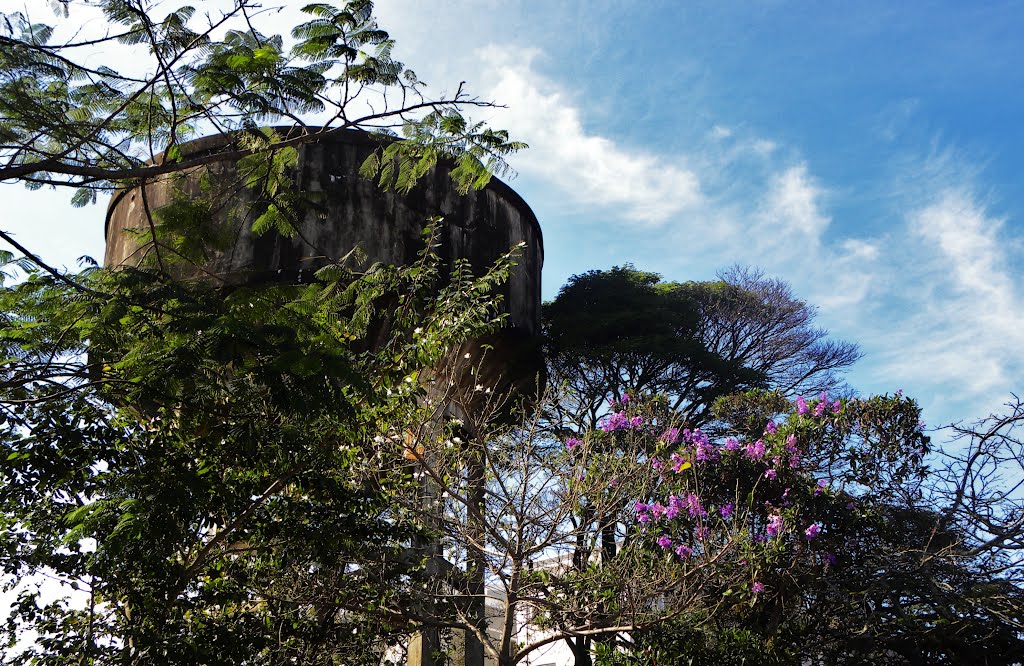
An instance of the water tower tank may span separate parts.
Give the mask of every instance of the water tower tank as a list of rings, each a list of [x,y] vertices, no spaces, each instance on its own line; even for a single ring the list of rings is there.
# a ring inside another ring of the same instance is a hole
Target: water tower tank
[[[479,273],[515,245],[523,244],[518,263],[503,290],[506,327],[497,335],[471,341],[450,355],[448,371],[459,377],[467,401],[479,384],[499,393],[535,393],[543,365],[536,339],[540,331],[540,282],[543,254],[541,231],[537,219],[526,203],[507,185],[495,178],[483,189],[459,194],[444,167],[432,168],[407,195],[384,189],[357,173],[365,158],[381,144],[365,132],[333,131],[314,142],[297,145],[298,161],[292,176],[297,191],[312,192],[318,205],[301,217],[296,237],[288,238],[273,232],[255,236],[250,230],[253,212],[261,207],[254,190],[236,186],[228,205],[214,214],[214,222],[232,231],[228,249],[210,252],[204,264],[192,276],[216,280],[228,287],[270,282],[307,282],[317,268],[359,246],[369,263],[411,264],[423,246],[421,232],[428,217],[442,216],[439,253],[447,263],[466,258]],[[169,203],[176,192],[199,195],[204,172],[220,183],[239,182],[237,163],[217,160],[184,175],[162,177],[147,184],[144,197],[138,187],[116,193],[107,211],[105,266],[137,265],[143,254],[139,245],[140,233],[149,230],[148,210],[153,211]],[[232,135],[215,135],[181,145],[183,156],[198,157],[230,149]]]

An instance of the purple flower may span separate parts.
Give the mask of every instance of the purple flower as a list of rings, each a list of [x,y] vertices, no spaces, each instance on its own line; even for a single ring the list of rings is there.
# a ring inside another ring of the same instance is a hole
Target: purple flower
[[[778,514],[773,514],[769,516],[770,520],[766,528],[766,532],[769,536],[774,537],[780,536],[785,527],[783,517]]]
[[[753,594],[759,594],[765,591],[765,586],[760,582],[754,582],[751,587]]]
[[[657,543],[662,549],[666,550],[670,548],[672,542],[670,538],[666,535],[662,535],[657,539]]]
[[[640,428],[643,424],[643,417],[640,416],[636,416],[629,420],[629,425],[633,428]]]
[[[649,511],[650,508],[649,505],[643,502],[637,501],[634,507],[636,513],[641,513]]]
[[[797,407],[797,413],[800,415],[806,415],[809,409],[806,400],[801,396],[799,396],[796,401]]]
[[[620,403],[624,405],[629,403],[630,397],[628,393],[627,392],[623,392],[620,402]]]
[[[678,428],[669,428],[660,436],[660,440],[665,443],[671,445],[675,444],[678,442],[680,434]]]
[[[651,521],[651,515],[647,513],[637,513],[637,520],[641,525],[645,525]]]
[[[680,545],[676,547],[675,552],[678,557],[682,559],[690,556],[693,552],[692,548],[684,544],[680,544]]]
[[[765,453],[765,446],[762,440],[757,440],[755,443],[749,444],[744,448],[744,455],[751,459],[759,459],[763,457]]]
[[[734,509],[734,503],[730,502],[720,507],[719,512],[722,518],[726,519],[730,518],[733,513]]]
[[[814,417],[821,417],[824,413],[827,403],[828,402],[823,401],[819,401],[816,405],[813,411]]]
[[[773,469],[769,469],[765,471],[764,475],[767,479],[771,480],[775,480],[777,477],[777,471]]]
[[[765,427],[765,432],[769,434],[774,434],[778,432],[778,425],[773,421],[769,421]]]
[[[700,526],[695,531],[695,535],[697,539],[703,541],[707,539],[710,535],[710,528],[704,526]]]
[[[812,540],[818,536],[821,530],[820,525],[816,524],[812,524],[804,531],[804,535],[808,540]]]
[[[666,513],[666,507],[657,502],[655,502],[650,505],[650,511],[652,515],[652,518],[656,521],[660,520]]]
[[[702,518],[707,516],[707,511],[701,506],[699,498],[697,495],[691,493],[685,498],[685,502],[691,517],[700,517]]]
[[[723,448],[728,451],[737,451],[740,447],[738,440],[734,438],[730,437],[726,439]]]
[[[903,394],[903,389],[901,388],[896,391],[896,395],[898,396],[902,396]]]
[[[605,419],[604,423],[600,426],[603,431],[608,432],[612,432],[629,427],[630,422],[624,412],[616,412]]]
[[[677,453],[673,453],[670,459],[672,468],[676,473],[682,473],[684,465],[688,462],[686,458],[682,456]]]
[[[657,471],[661,471],[663,464],[659,458],[653,457],[651,461],[652,468]]]
[[[828,481],[825,479],[819,479],[817,483],[816,487],[814,491],[814,495],[817,496],[823,494],[827,490],[828,486]]]
[[[842,406],[840,401],[836,400],[832,405],[832,409],[833,413],[837,413],[836,414],[840,412]]]
[[[768,540],[767,539],[764,535],[758,534],[756,535],[755,535],[753,539],[755,543],[760,544],[764,543]]]
[[[614,488],[618,486],[619,485],[619,481],[617,478],[613,478],[609,481],[609,485]]]
[[[836,564],[837,560],[836,556],[833,553],[827,552],[824,555],[824,560],[828,566],[833,566]]]
[[[705,439],[697,444],[695,459],[698,461],[717,461],[719,458],[718,450]]]
[[[568,450],[572,450],[583,443],[581,439],[574,437],[569,437],[566,441],[566,446]]]

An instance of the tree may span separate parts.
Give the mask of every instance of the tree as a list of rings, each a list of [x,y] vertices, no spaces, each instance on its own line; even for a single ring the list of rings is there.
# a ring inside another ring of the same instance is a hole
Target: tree
[[[421,439],[420,471],[435,485],[439,520],[430,527],[443,546],[449,569],[421,591],[423,603],[390,610],[397,616],[446,598],[465,587],[460,562],[479,560],[487,572],[491,625],[455,606],[444,614],[448,627],[476,633],[498,663],[511,665],[533,657],[552,643],[569,640],[578,664],[597,663],[740,663],[743,657],[758,663],[962,663],[966,655],[985,655],[991,663],[1014,663],[1024,646],[1018,631],[1021,591],[1010,582],[978,568],[962,553],[962,534],[922,504],[930,442],[920,427],[917,403],[899,395],[857,399],[795,401],[772,409],[761,392],[716,402],[714,415],[730,432],[717,439],[672,425],[665,397],[632,395],[601,428],[564,441],[551,441],[537,417],[520,428],[490,425],[484,416]],[[470,497],[462,472],[473,458],[482,459],[486,478],[483,502]],[[754,421],[750,415],[768,410],[770,419]],[[604,548],[609,527],[617,548]]]
[[[977,548],[976,522],[956,517],[948,494],[966,486],[957,458],[937,458],[940,469],[959,469],[956,483],[944,487],[943,476],[928,467],[929,442],[913,424],[919,413],[906,398],[889,398],[833,402],[832,409],[798,400],[797,411],[805,417],[769,428],[790,431],[800,443],[811,432],[813,445],[802,453],[799,465],[814,470],[819,479],[809,502],[833,496],[838,499],[807,544],[827,548],[818,561],[799,554],[780,559],[790,567],[776,570],[774,582],[765,584],[775,595],[715,617],[685,618],[658,629],[632,633],[628,640],[599,649],[599,663],[637,666],[683,660],[693,664],[766,663],[791,664],[956,664],[965,663],[1016,664],[1024,657],[1022,627],[1024,600],[1018,559],[1012,547]],[[716,412],[738,432],[751,432],[749,414],[764,413],[764,402],[755,395],[718,401]],[[1001,515],[1010,515],[1013,500],[988,487],[987,501],[1003,504]],[[1007,459],[996,455],[982,465],[983,454],[975,457],[975,470]],[[833,421],[830,428],[805,429],[814,418]],[[800,504],[797,486],[787,479],[787,494]],[[998,431],[1010,422],[1000,418],[988,432]],[[734,404],[752,398],[754,404],[745,410]],[[722,480],[711,478],[713,488]]]
[[[718,397],[755,388],[773,389],[788,397],[842,388],[838,373],[856,361],[860,354],[854,344],[829,340],[825,331],[813,326],[814,308],[797,299],[786,284],[747,269],[732,268],[716,282],[662,282],[659,275],[639,271],[628,265],[605,271],[593,271],[572,277],[560,291],[558,297],[544,307],[546,341],[552,381],[566,383],[568,396],[558,407],[555,420],[561,428],[592,429],[607,412],[608,402],[620,399],[622,390],[663,393],[690,428],[707,424],[711,406]]]
[[[461,86],[452,93],[430,98],[413,72],[391,57],[394,43],[372,18],[372,2],[312,3],[303,8],[309,19],[291,30],[292,47],[280,36],[268,36],[255,27],[262,21],[272,24],[271,16],[253,0],[234,0],[222,11],[202,15],[189,5],[169,8],[144,0],[99,0],[94,3],[108,23],[103,33],[82,35],[75,29],[78,7],[61,0],[51,3],[58,20],[48,25],[25,12],[4,13],[0,26],[0,182],[21,182],[33,188],[52,186],[75,188],[74,205],[96,202],[97,192],[144,183],[218,162],[235,162],[248,156],[268,156],[352,127],[375,132],[391,140],[365,163],[366,174],[405,191],[439,160],[453,163],[452,175],[461,189],[482,186],[493,172],[507,169],[504,156],[525,146],[502,132],[468,120],[463,111],[493,105],[467,94]],[[190,155],[179,147],[198,133],[223,135],[219,150]],[[132,69],[120,71],[112,63],[96,62],[95,51],[128,51]],[[282,135],[258,131],[261,126],[284,122],[296,128]],[[24,252],[9,235],[0,230],[0,236]]]
[[[0,467],[4,573],[26,584],[5,628],[9,648],[30,631],[35,642],[8,651],[4,663],[354,663],[377,662],[383,649],[418,625],[367,612],[409,595],[426,573],[410,546],[423,528],[417,517],[402,513],[393,496],[416,492],[402,440],[387,439],[399,423],[410,429],[433,418],[417,376],[441,367],[441,360],[466,337],[487,332],[500,322],[490,286],[509,270],[509,259],[483,277],[443,282],[433,242],[428,242],[416,267],[382,267],[363,275],[332,265],[321,283],[223,291],[206,283],[174,281],[154,271],[92,269],[64,281],[32,269],[28,280],[0,291],[6,322],[0,333],[6,355],[0,387]],[[394,298],[405,305],[389,311],[387,328],[374,327],[378,307]],[[39,577],[58,583],[55,599],[40,595]]]
[[[370,131],[383,139],[361,170],[384,186],[407,191],[436,164],[446,165],[460,190],[482,186],[522,144],[463,115],[467,109],[492,106],[463,90],[430,98],[413,72],[392,58],[393,41],[376,25],[369,0],[306,5],[307,20],[291,30],[292,45],[257,28],[271,18],[256,3],[240,0],[206,17],[187,6],[166,7],[143,0],[100,0],[92,4],[108,21],[103,34],[68,34],[82,7],[52,1],[57,20],[47,26],[25,12],[4,13],[0,28],[0,181],[73,188],[75,206],[96,201],[98,192],[140,186],[150,232],[140,268],[63,275],[1,230],[0,236],[35,264],[24,284],[4,287],[3,396],[5,571],[32,585],[33,575],[48,576],[89,596],[84,608],[43,600],[27,589],[6,625],[11,642],[27,631],[39,632],[35,644],[7,656],[17,661],[112,663],[324,663],[378,660],[391,639],[418,626],[365,612],[419,584],[425,572],[415,548],[423,523],[399,512],[390,495],[415,489],[402,444],[382,436],[400,422],[410,429],[430,420],[445,391],[424,386],[463,341],[493,331],[500,321],[494,289],[508,274],[510,257],[477,276],[465,264],[439,264],[432,232],[415,267],[374,266],[357,274],[342,257],[326,257],[312,285],[229,289],[182,279],[182,264],[199,265],[214,239],[211,210],[234,192],[193,191],[160,210],[149,210],[144,185],[220,163],[237,163],[244,178],[229,187],[254,189],[261,209],[251,216],[254,232],[297,233],[293,218],[310,197],[290,187],[296,147],[353,127]],[[128,49],[130,70],[95,62],[91,49]],[[191,153],[183,144],[198,133],[219,135],[213,151]],[[295,126],[282,132],[264,126],[284,121]]]
[[[565,397],[550,408],[550,425],[556,433],[580,433],[594,429],[631,395],[649,393],[665,395],[669,415],[689,428],[713,426],[711,406],[721,397],[759,387],[778,390],[763,404],[742,400],[742,410],[754,409],[753,420],[758,428],[786,406],[783,398],[811,388],[834,388],[840,384],[836,373],[854,362],[859,355],[855,345],[827,340],[825,332],[812,326],[813,308],[795,298],[785,284],[743,269],[731,269],[716,283],[665,283],[658,275],[626,267],[575,275],[543,309],[550,380],[565,387]],[[614,555],[615,541],[610,526],[603,539],[608,558]],[[590,639],[576,639],[575,652],[590,654]]]

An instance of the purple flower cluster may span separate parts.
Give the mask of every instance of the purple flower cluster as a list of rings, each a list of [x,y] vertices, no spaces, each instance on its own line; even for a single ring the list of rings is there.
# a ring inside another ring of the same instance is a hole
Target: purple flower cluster
[[[769,522],[766,528],[766,533],[771,537],[779,537],[785,528],[784,518],[780,514],[774,513],[769,516]]]
[[[571,451],[584,442],[580,439],[575,437],[569,437],[565,442],[567,449]]]
[[[842,408],[842,403],[838,400],[830,402],[826,392],[821,392],[818,397],[818,400],[813,409],[813,416],[819,418],[823,416],[827,409],[831,408],[831,412],[835,414],[840,412]],[[805,416],[812,412],[808,403],[803,396],[799,396],[796,400],[797,412],[800,416]]]
[[[679,441],[680,433],[679,429],[674,427],[666,430],[659,438],[664,444],[674,445]]]
[[[743,455],[748,458],[754,460],[758,460],[764,457],[766,450],[763,440],[760,439],[753,443],[748,443],[744,448]]]
[[[605,432],[612,432],[620,430],[633,429],[637,429],[642,427],[644,422],[642,416],[628,417],[624,411],[614,413],[610,416],[606,418],[599,428]]]
[[[680,543],[674,549],[675,555],[681,559],[685,559],[693,554],[693,549],[687,545]],[[672,539],[666,535],[661,535],[656,541],[657,545],[663,550],[668,550],[672,548]]]
[[[692,518],[703,518],[708,516],[707,509],[702,505],[699,497],[695,494],[690,493],[683,497],[675,495],[670,495],[667,506],[658,502],[646,503],[637,501],[634,506],[634,511],[638,522],[643,525],[653,522],[658,522],[662,520],[675,520],[684,510]]]
[[[820,525],[816,524],[811,524],[804,532],[805,536],[807,540],[812,540],[816,538],[819,534],[821,530]]]

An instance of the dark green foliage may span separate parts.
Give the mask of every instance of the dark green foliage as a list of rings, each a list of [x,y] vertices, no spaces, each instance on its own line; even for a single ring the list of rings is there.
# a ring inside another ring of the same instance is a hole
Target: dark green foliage
[[[707,424],[712,403],[721,396],[756,388],[775,390],[786,396],[839,387],[836,373],[854,362],[859,355],[854,345],[826,340],[824,331],[812,327],[813,309],[795,298],[785,284],[748,271],[733,270],[715,282],[663,282],[658,274],[642,272],[629,265],[604,271],[592,271],[572,277],[555,300],[544,305],[545,331],[553,378],[568,385],[569,397],[563,404],[559,418],[575,429],[594,427],[607,401],[619,398],[622,389],[665,395],[670,409],[691,426]]]
[[[40,634],[32,647],[7,653],[5,663],[316,664],[355,663],[378,657],[395,634],[415,628],[415,615],[395,620],[385,609],[399,606],[423,572],[408,548],[420,528],[419,518],[402,512],[393,495],[414,493],[401,433],[429,421],[418,376],[457,342],[491,330],[498,320],[490,289],[507,275],[509,258],[479,279],[467,274],[442,283],[430,229],[420,261],[411,268],[377,266],[360,275],[335,265],[317,284],[222,291],[204,283],[178,283],[152,271],[92,269],[74,277],[79,287],[31,271],[27,282],[0,290],[0,340],[6,359],[0,370],[0,503],[4,525],[0,562],[22,594],[4,630],[12,646],[28,629]],[[70,594],[71,606],[51,598]],[[379,308],[398,302],[385,316]]]
[[[406,192],[425,170],[442,160],[452,163],[451,175],[460,190],[483,186],[493,173],[507,171],[506,156],[526,146],[502,132],[468,120],[465,110],[493,106],[458,89],[454,94],[430,97],[414,73],[392,57],[394,43],[374,19],[370,0],[310,4],[302,8],[309,20],[291,29],[291,45],[280,35],[261,32],[260,23],[279,29],[254,0],[233,0],[207,15],[191,6],[154,6],[142,0],[100,0],[109,31],[88,41],[94,53],[105,47],[131,49],[134,74],[123,73],[98,62],[75,42],[62,42],[76,18],[75,5],[54,3],[56,21],[53,25],[34,23],[21,11],[0,14],[0,180],[19,180],[34,188],[46,184],[75,186],[74,206],[95,201],[95,189],[113,189],[220,160],[231,161],[262,151],[283,155],[298,144],[314,142],[320,134],[346,128],[365,129],[393,139],[400,128],[404,138],[383,148],[364,164],[364,172]],[[178,148],[185,140],[212,130],[236,137],[214,154],[186,155]],[[297,126],[289,135],[253,146],[240,139],[266,123]],[[260,228],[289,231],[288,214],[277,201],[257,223]],[[309,127],[304,122],[312,112],[327,118],[324,127]]]

